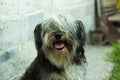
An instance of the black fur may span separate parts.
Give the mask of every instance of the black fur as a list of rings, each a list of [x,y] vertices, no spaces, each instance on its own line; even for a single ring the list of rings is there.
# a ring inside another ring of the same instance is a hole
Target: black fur
[[[84,54],[84,48],[83,47],[85,44],[86,37],[85,34],[86,36],[83,23],[80,21],[76,20],[76,22],[75,22],[78,28],[77,31],[78,44],[79,44],[77,49],[76,52],[77,53],[75,57],[74,58],[73,62],[77,64],[77,65],[80,64],[81,66],[82,62],[85,62],[86,64],[86,58]]]
[[[23,77],[22,76],[21,80],[49,80],[50,77],[49,74],[55,72],[59,74],[61,74],[64,70],[63,69],[59,69],[55,66],[50,63],[49,60],[46,59],[42,52],[37,54],[39,54],[39,56],[37,56],[35,60],[34,60],[29,68],[25,73]],[[43,77],[47,76],[46,77],[46,78]]]
[[[36,49],[38,50],[39,53],[41,50],[42,45],[41,34],[41,28],[42,24],[38,24],[35,29],[34,32],[34,36]]]

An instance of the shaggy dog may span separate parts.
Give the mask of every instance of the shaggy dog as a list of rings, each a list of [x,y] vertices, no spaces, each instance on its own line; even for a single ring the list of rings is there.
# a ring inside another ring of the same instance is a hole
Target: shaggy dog
[[[60,16],[54,17],[52,17],[37,25],[34,31],[35,43],[37,51],[37,56],[31,65],[25,73],[21,79],[22,80],[84,80],[85,73],[86,67],[85,69],[86,59],[84,53],[84,49],[83,47],[85,43],[85,33],[83,25],[81,21],[79,21],[72,19],[72,18],[59,15]]]

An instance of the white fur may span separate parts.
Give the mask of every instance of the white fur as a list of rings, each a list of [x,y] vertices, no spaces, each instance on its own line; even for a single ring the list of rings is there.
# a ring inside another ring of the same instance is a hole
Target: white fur
[[[66,69],[66,72],[65,70],[68,80],[85,80],[85,73],[86,69],[85,71],[85,65],[84,67],[80,65],[75,65],[71,64],[73,65],[69,66],[70,67]]]

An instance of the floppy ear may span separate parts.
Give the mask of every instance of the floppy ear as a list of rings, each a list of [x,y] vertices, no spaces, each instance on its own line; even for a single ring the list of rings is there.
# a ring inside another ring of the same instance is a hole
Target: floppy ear
[[[83,23],[80,21],[76,20],[77,30],[77,37],[79,41],[79,43],[82,47],[85,43],[86,37],[86,33],[85,32]]]
[[[35,44],[36,48],[38,51],[41,50],[42,45],[41,34],[41,24],[39,24],[35,27],[34,34]]]
[[[76,50],[76,54],[74,58],[74,62],[77,64],[80,64],[81,66],[81,64],[86,62],[86,59],[84,54],[84,50],[83,46],[85,45],[86,36],[85,32],[84,27],[81,21],[76,20],[76,23],[75,21],[77,28],[77,33],[76,33],[78,40],[78,46]]]

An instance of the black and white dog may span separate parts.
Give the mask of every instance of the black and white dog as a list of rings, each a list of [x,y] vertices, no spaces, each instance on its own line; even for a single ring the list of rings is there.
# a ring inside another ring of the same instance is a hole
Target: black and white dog
[[[37,51],[37,56],[31,65],[25,73],[21,79],[22,80],[84,80],[86,67],[85,68],[86,60],[84,53],[84,49],[83,47],[85,43],[85,33],[83,25],[81,21],[78,21],[73,19],[69,17],[61,16],[63,15],[58,15],[57,17],[53,16],[52,17],[37,25],[34,31],[35,43]]]

